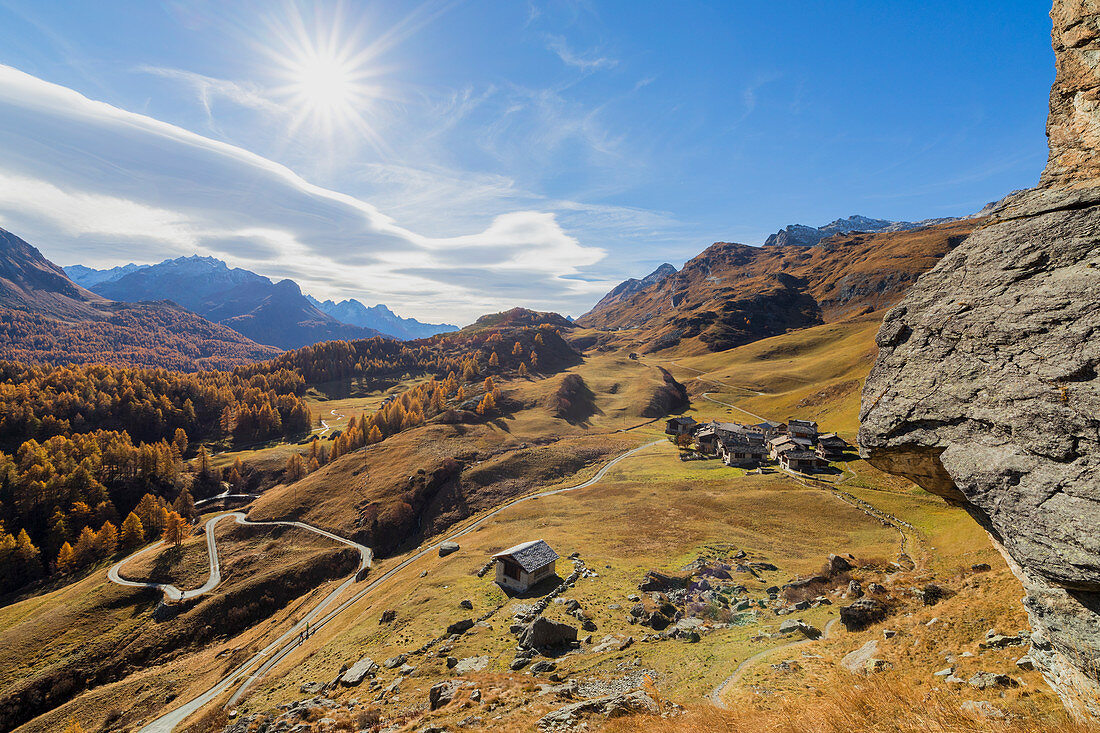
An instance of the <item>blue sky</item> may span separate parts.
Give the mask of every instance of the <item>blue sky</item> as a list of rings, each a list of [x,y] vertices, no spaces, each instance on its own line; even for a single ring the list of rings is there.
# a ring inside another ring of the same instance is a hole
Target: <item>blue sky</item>
[[[756,244],[789,222],[817,225],[851,214],[906,220],[966,215],[1013,189],[1034,185],[1046,160],[1044,124],[1053,68],[1047,4],[1039,2],[617,2],[489,0],[315,3],[0,0],[0,225],[25,238],[59,264],[111,265],[206,253],[275,278],[292,277],[315,297],[384,302],[403,315],[455,323],[516,304],[580,315],[616,282],[669,261],[678,266],[716,240]]]

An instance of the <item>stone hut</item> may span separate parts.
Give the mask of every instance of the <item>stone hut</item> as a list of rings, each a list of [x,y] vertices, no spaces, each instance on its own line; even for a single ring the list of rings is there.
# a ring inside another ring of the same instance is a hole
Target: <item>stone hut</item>
[[[522,593],[540,581],[554,575],[556,561],[560,556],[542,539],[522,543],[491,556],[496,562],[496,583],[506,590]]]

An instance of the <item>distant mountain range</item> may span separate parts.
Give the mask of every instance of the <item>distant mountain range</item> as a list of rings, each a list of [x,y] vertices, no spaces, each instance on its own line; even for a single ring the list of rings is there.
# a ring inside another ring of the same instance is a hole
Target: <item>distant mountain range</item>
[[[386,306],[380,303],[369,308],[353,298],[337,303],[331,300],[320,301],[310,296],[306,296],[311,303],[323,312],[343,323],[377,330],[388,336],[404,340],[411,340],[459,330],[456,325],[423,323],[415,319],[397,316]]]
[[[39,363],[105,363],[123,366],[161,367],[185,371],[231,368],[236,365],[273,358],[280,350],[252,341],[233,329],[209,321],[173,303],[161,300],[135,304],[114,302],[73,282],[60,267],[46,259],[37,249],[15,235],[0,228],[0,359]]]
[[[211,320],[233,328],[254,341],[288,349],[334,339],[351,340],[376,336],[410,339],[458,329],[454,326],[427,324],[397,316],[382,304],[369,309],[357,301],[321,302],[302,294],[300,287],[292,280],[273,282],[268,278],[242,268],[231,268],[220,259],[197,256],[168,259],[156,265],[128,265],[102,270],[76,265],[66,267],[65,272],[73,281],[106,298],[127,302],[167,299]]]
[[[812,246],[831,236],[856,232],[892,232],[912,230],[958,220],[954,218],[929,219],[917,222],[894,221],[871,218],[859,215],[855,215],[842,219],[838,219],[821,227],[813,227],[800,224],[793,224],[768,237],[763,246]]]
[[[850,217],[827,226],[839,229],[856,226],[862,231],[825,236],[813,244],[753,246],[719,241],[686,263],[679,272],[665,264],[645,278],[626,280],[607,294],[592,310],[577,319],[577,326],[605,331],[627,331],[640,351],[652,352],[683,345],[679,353],[719,351],[793,330],[887,308],[897,302],[910,285],[980,224],[982,219],[953,220],[932,226]],[[861,230],[871,225],[882,229],[876,233]],[[788,227],[785,232],[800,233],[797,227]]]
[[[229,267],[223,261],[210,257],[192,256],[167,260],[155,265],[120,271],[90,286],[91,291],[112,300],[127,302],[141,302],[166,299],[210,320],[232,328],[254,341],[286,349],[296,348],[327,340],[353,340],[382,335],[379,331],[345,324],[320,311],[307,300],[296,283],[288,279],[277,283],[247,270]],[[103,273],[84,268],[80,271],[73,269],[69,276],[98,278]]]
[[[677,273],[677,269],[669,263],[664,263],[644,278],[639,279],[631,278],[619,284],[604,296],[592,310],[598,310],[605,309],[625,300],[634,293],[656,284]]]

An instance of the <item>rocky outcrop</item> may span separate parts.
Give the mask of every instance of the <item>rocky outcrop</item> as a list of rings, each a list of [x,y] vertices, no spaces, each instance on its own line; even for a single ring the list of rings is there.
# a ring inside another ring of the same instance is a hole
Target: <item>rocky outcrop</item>
[[[1050,113],[1047,126],[1050,152],[1047,166],[1042,178],[1042,185],[1080,186],[1100,177],[1100,32],[1100,9],[1095,0],[1056,0],[1051,14],[1053,22],[1052,39],[1055,52],[1057,73],[1050,97]]]
[[[1100,549],[1100,320],[1100,176],[1097,40],[1100,11],[1092,0],[1058,0],[1052,13],[1058,69],[1048,127],[1052,153],[1040,188],[1008,196],[992,213],[992,219],[924,276],[886,317],[878,337],[879,357],[864,387],[860,437],[861,451],[877,468],[906,476],[929,491],[962,506],[987,530],[1023,584],[1033,629],[1031,657],[1070,709],[1100,715]]]

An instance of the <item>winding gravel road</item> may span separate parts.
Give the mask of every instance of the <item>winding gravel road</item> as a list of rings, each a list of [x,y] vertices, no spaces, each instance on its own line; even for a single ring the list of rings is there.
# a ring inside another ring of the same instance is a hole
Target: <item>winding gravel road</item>
[[[507,509],[528,501],[587,488],[601,481],[612,467],[645,449],[666,441],[656,440],[625,452],[606,463],[592,478],[573,486],[519,497],[482,516],[475,521],[411,556],[378,577],[330,611],[321,616],[331,603],[356,581],[358,571],[330,593],[308,612],[302,620],[266,646],[204,693],[145,725],[138,733],[171,733],[182,721],[208,704],[243,678],[243,682],[228,700],[227,706],[233,706],[250,687],[298,646],[298,636],[308,623],[311,633],[321,628],[374,589],[417,560],[438,549],[440,544],[463,537]],[[359,570],[370,567],[372,553],[369,548],[307,524],[296,522],[249,522],[240,511],[213,518],[207,522],[208,545],[211,549],[211,578],[216,564],[216,547],[213,540],[213,526],[221,517],[235,516],[240,524],[299,526],[360,549],[363,559]],[[118,568],[132,558],[150,551],[160,545],[155,545],[132,555],[114,566],[108,574],[112,581],[140,587],[160,587],[167,595],[169,586],[116,579]]]

